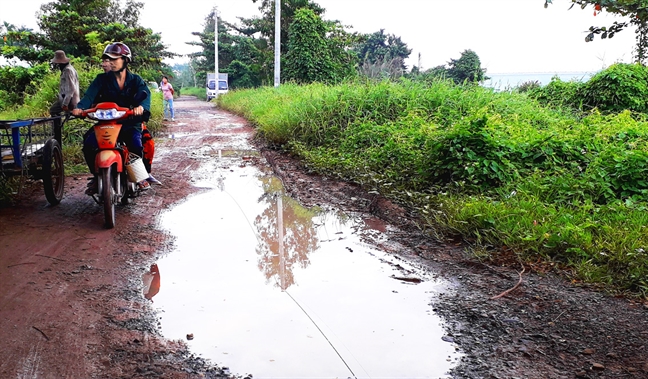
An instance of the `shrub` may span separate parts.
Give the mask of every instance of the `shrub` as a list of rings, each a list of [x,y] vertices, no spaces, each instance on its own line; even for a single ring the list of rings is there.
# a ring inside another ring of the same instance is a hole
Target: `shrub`
[[[528,81],[524,82],[517,87],[518,92],[523,93],[524,93],[541,88],[541,84],[539,81],[535,80],[536,81]]]
[[[403,80],[398,82],[361,82],[330,86],[320,84],[307,86],[283,85],[279,88],[237,91],[219,99],[219,105],[244,115],[259,128],[259,135],[303,158],[309,169],[350,180],[411,207],[429,223],[421,226],[438,234],[458,234],[482,247],[506,246],[508,250],[532,261],[543,257],[571,268],[578,278],[648,295],[648,232],[648,122],[629,110],[614,115],[596,111],[583,114],[541,106],[525,94],[493,91],[477,86],[459,86],[449,81],[417,82]],[[579,105],[584,83],[563,82],[556,78],[547,87],[530,91],[547,102]]]
[[[537,100],[542,104],[555,108],[563,107],[579,109],[581,108],[581,89],[584,84],[582,82],[574,81],[565,82],[556,76],[551,79],[550,83],[543,87],[535,87],[529,88],[528,95]]]
[[[0,67],[0,87],[4,93],[0,95],[0,110],[9,106],[20,103],[23,99],[26,92],[34,93],[33,83],[36,83],[43,79],[49,72],[49,65],[45,63],[33,67],[11,66]]]
[[[628,110],[639,112],[644,112],[648,110],[647,106],[648,90],[648,68],[640,64],[631,64],[617,63],[600,72],[595,75],[585,84],[582,94],[583,108],[597,108],[602,111],[613,112]]]

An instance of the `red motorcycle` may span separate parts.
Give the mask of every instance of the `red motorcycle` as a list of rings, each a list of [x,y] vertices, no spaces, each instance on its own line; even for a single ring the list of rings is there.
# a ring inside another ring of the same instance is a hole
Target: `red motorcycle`
[[[91,197],[99,204],[103,205],[105,222],[105,227],[109,229],[115,227],[115,204],[120,203],[125,205],[129,203],[131,198],[138,196],[140,192],[138,184],[149,177],[141,158],[135,154],[129,153],[125,143],[117,139],[123,126],[117,122],[134,115],[132,109],[119,106],[115,103],[106,102],[97,104],[94,108],[87,109],[82,112],[82,116],[98,122],[93,126],[99,148],[95,158],[95,179],[98,185],[98,192]]]

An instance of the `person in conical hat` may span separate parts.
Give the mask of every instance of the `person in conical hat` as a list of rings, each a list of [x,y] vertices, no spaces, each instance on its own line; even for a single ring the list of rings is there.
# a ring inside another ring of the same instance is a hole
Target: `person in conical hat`
[[[70,63],[70,59],[68,58],[63,50],[57,50],[51,62],[52,66],[61,71],[58,97],[54,104],[50,108],[50,115],[57,115],[64,111],[66,111],[74,109],[80,100],[79,82],[77,72]]]
[[[72,111],[80,100],[79,81],[77,72],[71,64],[69,59],[63,50],[58,50],[51,61],[52,67],[61,70],[59,88],[59,92],[57,98],[50,108],[49,113],[53,118],[54,134],[59,143],[62,144],[62,134],[61,127],[62,123],[60,113],[66,111]]]

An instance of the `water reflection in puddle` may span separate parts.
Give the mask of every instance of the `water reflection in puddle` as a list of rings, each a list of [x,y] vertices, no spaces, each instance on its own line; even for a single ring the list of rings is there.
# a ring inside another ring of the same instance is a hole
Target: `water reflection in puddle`
[[[145,276],[145,291],[160,313],[162,334],[167,338],[187,340],[192,351],[238,374],[252,373],[255,378],[441,378],[458,358],[453,345],[440,340],[444,333],[439,320],[432,312],[431,295],[441,287],[427,273],[371,246],[360,236],[374,233],[360,220],[301,207],[292,199],[285,196],[279,180],[254,168],[233,163],[222,170],[222,163],[204,169],[197,184],[205,190],[163,215],[161,225],[176,238],[174,251],[159,261]],[[246,155],[221,153],[218,157]],[[213,170],[208,178],[204,171]]]

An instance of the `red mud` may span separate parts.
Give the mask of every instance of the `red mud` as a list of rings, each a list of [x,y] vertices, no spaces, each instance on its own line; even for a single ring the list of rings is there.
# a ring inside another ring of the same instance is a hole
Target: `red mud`
[[[165,184],[154,188],[127,207],[118,207],[116,229],[104,230],[102,209],[83,193],[87,176],[67,177],[65,197],[59,206],[49,207],[37,183],[12,206],[0,210],[0,378],[206,378],[229,377],[218,368],[190,354],[182,341],[167,341],[158,334],[158,322],[142,292],[142,274],[171,246],[170,238],[158,229],[156,216],[194,191],[189,176],[199,165],[190,152],[215,141],[223,145],[253,137],[255,130],[239,118],[191,98],[181,98],[176,102],[177,122],[168,124],[166,133],[200,132],[177,140],[158,135],[153,174]],[[525,271],[522,285],[501,299],[490,298],[517,284],[519,268],[479,262],[468,256],[460,244],[440,244],[416,228],[416,218],[406,210],[350,184],[308,173],[295,159],[259,145],[259,149],[283,182],[288,192],[306,206],[335,207],[365,214],[365,218],[376,225],[390,224],[388,236],[410,250],[394,252],[422,262],[452,282],[454,287],[434,301],[435,311],[445,318],[448,336],[465,355],[462,363],[451,372],[453,378],[648,378],[648,308],[641,302],[606,296],[590,288],[574,286],[562,279],[560,273],[541,274]]]

